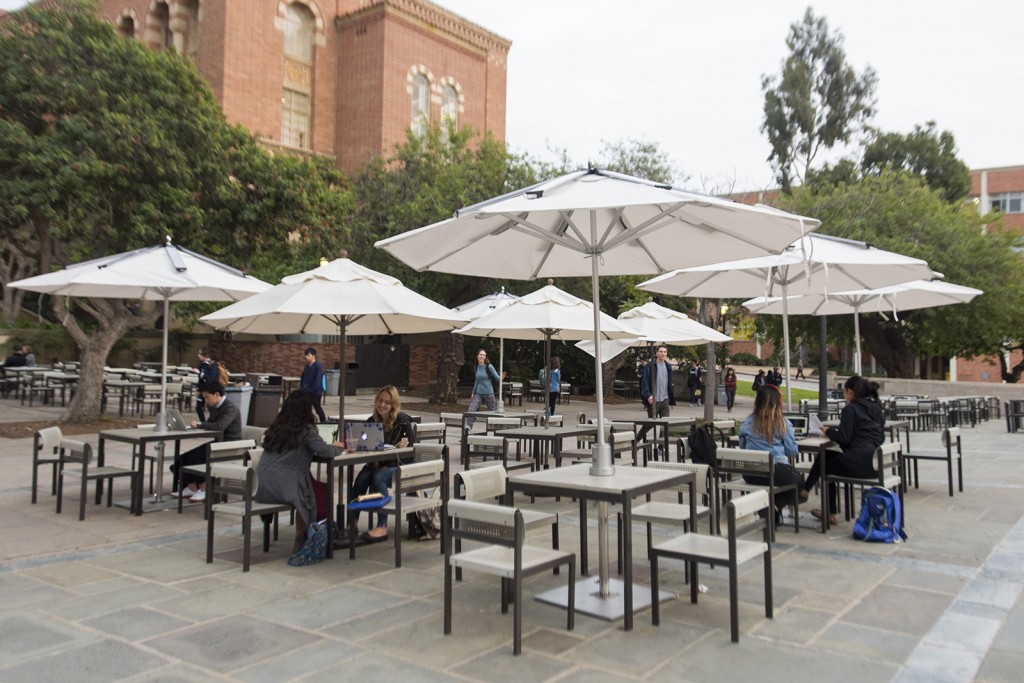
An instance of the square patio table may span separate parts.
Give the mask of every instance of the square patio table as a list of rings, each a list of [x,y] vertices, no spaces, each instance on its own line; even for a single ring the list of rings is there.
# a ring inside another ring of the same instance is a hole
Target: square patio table
[[[588,424],[580,424],[576,425],[544,427],[538,426],[522,427],[497,431],[495,435],[512,439],[528,441],[532,443],[532,453],[535,463],[542,465],[545,470],[549,467],[547,456],[549,451],[556,464],[560,464],[562,443],[565,438],[574,437],[596,433],[596,426]],[[544,443],[549,444],[550,448],[541,448]]]
[[[632,560],[632,526],[631,507],[633,498],[688,483],[691,519],[696,519],[695,474],[691,472],[623,466],[616,466],[611,476],[597,476],[590,474],[590,463],[532,472],[508,479],[510,505],[514,505],[514,494],[518,492],[531,496],[572,496],[580,501],[580,562],[581,576],[588,573],[586,504],[591,500],[603,504],[611,503],[621,505],[623,531],[623,582],[610,581],[611,592],[606,598],[595,592],[595,581],[591,578],[581,579],[575,586],[575,608],[579,612],[610,621],[623,617],[624,630],[632,630],[634,613],[650,606],[650,591],[634,591]],[[538,601],[563,606],[567,606],[567,588],[562,587],[537,596]],[[668,599],[672,594],[663,592],[660,599]]]
[[[147,428],[132,428],[105,430],[100,431],[97,452],[97,466],[103,467],[105,458],[105,441],[128,443],[139,448],[137,456],[140,484],[137,488],[135,506],[136,514],[140,515],[146,511],[156,511],[166,509],[170,503],[162,501],[162,478],[164,459],[164,443],[173,442],[175,460],[180,456],[181,442],[186,440],[203,439],[218,440],[223,434],[218,430],[193,429],[156,432],[153,427]],[[143,488],[146,446],[152,443],[158,444],[156,459],[154,466],[158,472],[156,493],[152,504],[146,507],[143,501]],[[97,481],[96,502],[99,503],[102,495],[102,481]]]

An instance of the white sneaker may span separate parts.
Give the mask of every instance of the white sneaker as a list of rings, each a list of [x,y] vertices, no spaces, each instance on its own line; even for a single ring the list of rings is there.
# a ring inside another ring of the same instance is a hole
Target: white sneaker
[[[205,490],[201,489],[197,490],[195,494],[190,497],[190,502],[204,502],[206,497]]]
[[[179,492],[172,492],[168,495],[175,498],[181,497],[183,498],[187,497],[191,497],[195,492],[191,490],[187,485]]]

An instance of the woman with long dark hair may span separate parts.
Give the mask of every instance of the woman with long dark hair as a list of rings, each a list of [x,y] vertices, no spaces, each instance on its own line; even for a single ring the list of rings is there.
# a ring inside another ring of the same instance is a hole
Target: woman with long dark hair
[[[327,485],[312,478],[310,467],[314,457],[328,458],[340,453],[340,443],[327,444],[318,433],[313,412],[313,397],[305,391],[295,391],[287,397],[277,417],[264,434],[263,443],[264,450],[257,467],[259,485],[255,498],[260,503],[289,503],[296,508],[295,538],[293,553],[298,551],[305,539],[307,526],[327,516]]]
[[[727,412],[732,412],[735,402],[737,387],[737,377],[735,371],[732,367],[728,367],[724,376],[723,381],[727,399]]]
[[[759,390],[755,398],[754,412],[742,421],[739,433],[739,446],[744,448],[771,452],[773,464],[773,478],[776,486],[796,485],[796,490],[777,494],[774,501],[777,527],[781,522],[781,511],[783,507],[795,503],[795,498],[803,483],[803,477],[791,464],[789,458],[798,454],[793,425],[783,416],[781,393],[778,387],[769,384]],[[758,485],[768,485],[768,477],[744,475],[744,479],[750,483]]]
[[[401,448],[413,445],[414,437],[411,425],[411,418],[400,410],[400,398],[397,388],[388,384],[380,390],[375,399],[375,406],[370,421],[382,423],[385,443]],[[410,459],[368,463],[359,471],[349,493],[349,500],[353,500],[371,490],[386,495],[391,484],[395,470],[398,466]],[[387,515],[382,512],[377,512],[377,526],[372,528],[363,537],[370,542],[380,542],[386,540],[388,534]],[[350,520],[350,524],[357,524],[359,513],[354,511]]]
[[[877,476],[874,466],[873,458],[875,451],[884,441],[884,414],[878,396],[879,385],[855,374],[844,383],[844,397],[847,404],[841,411],[839,427],[824,427],[824,434],[835,443],[840,450],[828,450],[825,455],[828,472],[850,477],[867,478]],[[838,501],[836,484],[829,483],[829,524],[837,523]],[[802,498],[807,498],[811,489],[820,477],[820,461],[816,460],[803,488]],[[823,513],[821,509],[814,509],[810,513],[820,520]]]

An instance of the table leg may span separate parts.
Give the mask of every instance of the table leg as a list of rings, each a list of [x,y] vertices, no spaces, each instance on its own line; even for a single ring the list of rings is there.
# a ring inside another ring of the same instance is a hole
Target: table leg
[[[623,529],[622,533],[623,539],[622,547],[623,559],[623,573],[624,589],[623,593],[624,605],[624,630],[629,631],[633,629],[633,582],[632,559],[632,536],[631,503],[629,496],[624,495],[621,502],[622,507]],[[605,505],[608,503],[599,503]]]
[[[588,562],[588,557],[586,503],[585,499],[579,498],[580,516],[580,576],[584,576],[589,575]]]
[[[819,466],[820,472],[819,485],[821,501],[821,530],[823,534],[827,533],[829,529],[830,504],[828,487],[826,477],[826,449],[823,445],[819,450]]]
[[[105,462],[105,440],[101,435],[98,442],[96,461],[96,467],[103,467]],[[103,485],[103,479],[98,479],[96,482],[96,496],[95,503],[98,504],[102,501]]]
[[[337,511],[335,510],[334,479],[334,467],[333,462],[327,462],[327,508],[329,519],[332,515],[337,521]],[[327,541],[326,558],[333,559],[334,531],[335,524],[328,524],[327,533]]]
[[[145,464],[146,446],[145,442],[139,443],[138,460],[138,489],[134,499],[136,514],[141,516],[143,511],[143,483],[145,479],[144,474]],[[162,466],[162,457],[164,442],[159,442],[157,446],[159,456],[158,461],[154,466]],[[158,496],[157,502],[160,502]]]

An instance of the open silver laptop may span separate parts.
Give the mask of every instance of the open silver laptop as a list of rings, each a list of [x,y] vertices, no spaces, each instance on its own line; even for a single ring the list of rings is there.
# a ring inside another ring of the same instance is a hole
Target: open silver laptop
[[[794,428],[794,436],[798,439],[803,438],[809,435],[809,419],[807,415],[800,413],[784,412],[784,417],[790,421]]]
[[[385,446],[383,431],[383,424],[375,422],[366,422],[355,424],[349,423],[346,427],[348,436],[347,441],[347,446],[349,450],[363,451],[384,450]]]
[[[183,431],[191,428],[189,424],[185,422],[179,410],[172,407],[167,410],[168,429],[171,431]]]

